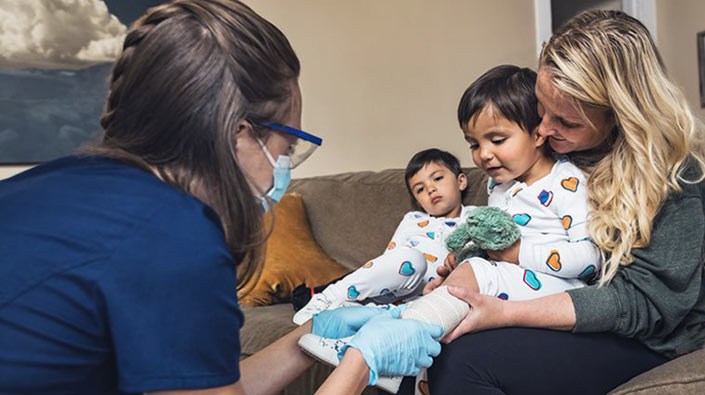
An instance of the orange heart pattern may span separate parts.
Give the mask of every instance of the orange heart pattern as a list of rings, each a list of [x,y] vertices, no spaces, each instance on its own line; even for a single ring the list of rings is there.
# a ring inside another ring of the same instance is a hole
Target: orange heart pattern
[[[550,269],[554,271],[558,271],[561,270],[562,266],[559,253],[557,250],[552,250],[550,253],[546,263]]]
[[[561,218],[561,222],[564,228],[567,230],[571,227],[572,223],[572,218],[570,215],[566,215]]]
[[[424,220],[426,221],[419,222],[417,225],[420,227],[424,227],[428,225],[429,224],[429,220]]]
[[[563,179],[560,184],[563,188],[567,190],[572,192],[576,192],[579,184],[579,182],[578,178],[574,177],[568,177],[570,178]]]
[[[361,266],[363,268],[370,268],[372,267],[374,263],[371,261],[370,261],[366,263]]]
[[[428,262],[436,262],[438,258],[436,256],[426,253],[423,254],[423,255]]]
[[[430,391],[428,383],[426,380],[420,380],[418,383],[418,388],[419,392],[423,395],[430,395]]]
[[[387,249],[390,250],[396,247],[396,243],[392,241],[392,242],[389,243]]]

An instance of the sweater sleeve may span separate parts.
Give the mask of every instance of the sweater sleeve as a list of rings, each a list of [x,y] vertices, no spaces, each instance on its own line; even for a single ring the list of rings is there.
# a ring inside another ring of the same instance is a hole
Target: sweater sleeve
[[[621,335],[638,339],[656,351],[673,356],[678,355],[680,345],[666,344],[680,341],[672,339],[677,328],[684,321],[692,321],[692,317],[686,319],[687,315],[697,312],[702,315],[702,309],[693,309],[697,302],[703,298],[703,269],[705,230],[705,215],[701,197],[681,193],[668,199],[654,219],[651,241],[648,247],[632,249],[634,261],[631,265],[621,267],[611,282],[600,289],[595,285],[568,291],[574,305],[576,317],[574,332],[592,332],[609,331]],[[699,327],[697,333],[682,334],[693,341],[700,341],[703,336],[703,328]],[[705,317],[699,317],[700,322],[705,321]]]

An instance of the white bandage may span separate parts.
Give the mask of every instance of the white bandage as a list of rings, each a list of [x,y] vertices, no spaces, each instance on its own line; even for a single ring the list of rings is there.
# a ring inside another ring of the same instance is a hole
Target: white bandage
[[[438,324],[442,326],[444,336],[457,326],[465,316],[469,310],[469,305],[465,302],[457,298],[449,293],[446,286],[440,286],[428,294],[410,303],[407,309],[402,312],[402,318],[410,318],[425,322]]]

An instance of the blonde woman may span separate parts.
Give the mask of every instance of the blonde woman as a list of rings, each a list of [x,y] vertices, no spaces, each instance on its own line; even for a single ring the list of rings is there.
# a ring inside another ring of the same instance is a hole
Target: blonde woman
[[[660,57],[646,28],[640,22],[619,11],[589,11],[578,16],[553,35],[541,53],[536,90],[542,122],[538,129],[557,153],[569,155],[588,174],[591,237],[604,253],[604,263],[599,278],[591,286],[528,301],[504,301],[457,288],[450,291],[473,306],[461,325],[445,339],[448,343],[429,371],[431,393],[516,394],[545,393],[602,394],[639,374],[673,358],[700,348],[705,340],[705,293],[703,289],[703,259],[705,227],[702,174],[705,167],[701,125],[693,116],[682,95],[666,75]],[[512,260],[521,245],[503,251],[505,260]]]

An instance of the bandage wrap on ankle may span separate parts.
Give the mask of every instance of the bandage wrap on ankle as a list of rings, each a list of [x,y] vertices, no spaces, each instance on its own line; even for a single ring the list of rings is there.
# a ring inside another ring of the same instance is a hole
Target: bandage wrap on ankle
[[[410,303],[409,307],[402,312],[401,318],[407,319],[408,318],[415,319],[420,321],[438,324],[443,327],[443,337],[457,326],[460,321],[464,318],[470,308],[467,303],[457,298],[449,293],[446,286],[440,286],[428,294]]]

